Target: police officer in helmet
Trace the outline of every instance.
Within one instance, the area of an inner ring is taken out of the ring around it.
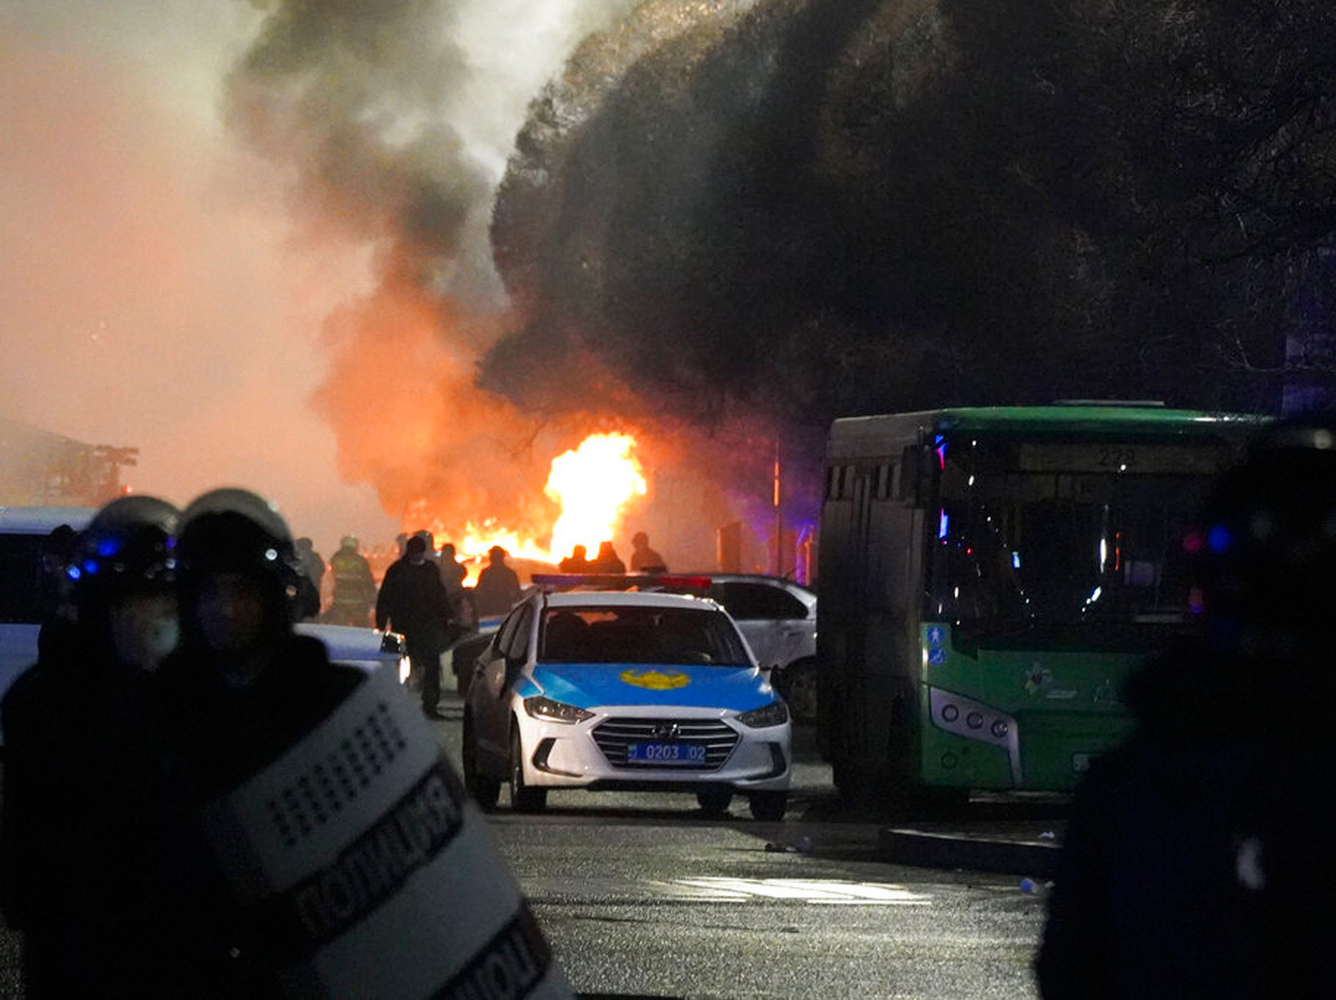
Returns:
[[[261,996],[272,987],[269,968],[246,914],[235,904],[221,876],[209,860],[208,833],[203,824],[204,807],[260,771],[317,725],[362,681],[359,671],[330,662],[322,643],[292,630],[301,569],[286,522],[274,507],[257,494],[232,488],[211,491],[196,499],[183,511],[178,549],[182,623],[182,645],[161,670],[171,727],[169,757],[173,778],[184,791],[186,816],[199,824],[184,835],[195,838],[194,848],[183,861],[180,885],[196,918],[188,951],[200,983],[212,982],[223,995],[257,990]]]
[[[1183,544],[1199,585],[1191,600],[1201,632],[1131,676],[1124,695],[1138,726],[1124,746],[1092,763],[1073,804],[1036,970],[1045,1000],[1073,997],[1290,997],[1310,995],[1311,974],[1326,965],[1336,925],[1336,734],[1327,718],[1336,698],[1336,422],[1326,418],[1276,424],[1261,436],[1245,462],[1220,477]]]
[[[296,634],[292,627],[301,571],[287,525],[277,510],[260,496],[246,490],[229,488],[210,491],[192,502],[182,514],[179,555],[183,634],[181,649],[165,667],[174,695],[186,699],[182,708],[206,729],[195,742],[210,762],[210,779],[223,791],[239,782],[320,721],[362,677],[354,669],[331,664],[320,641]]]
[[[154,672],[176,645],[178,633],[174,549],[178,512],[171,504],[147,495],[119,498],[102,508],[75,541],[67,570],[78,615],[67,641],[44,646],[37,664],[13,684],[0,707],[6,743],[2,863],[4,916],[24,935],[24,976],[27,996],[170,996],[170,951],[160,930],[168,922],[159,907],[171,876],[164,866],[160,840],[166,792],[158,767],[159,733],[153,698]]]

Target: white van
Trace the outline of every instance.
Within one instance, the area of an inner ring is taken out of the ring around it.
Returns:
[[[15,679],[36,662],[40,614],[41,571],[40,548],[43,538],[63,523],[80,532],[96,513],[95,507],[0,507],[0,699]],[[368,671],[390,665],[402,683],[408,675],[408,662],[402,636],[370,629],[303,622],[295,630],[323,641],[331,659]]]

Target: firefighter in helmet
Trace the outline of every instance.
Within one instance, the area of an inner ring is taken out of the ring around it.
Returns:
[[[358,539],[352,535],[342,537],[339,549],[329,561],[333,579],[333,595],[329,618],[333,623],[365,627],[369,625],[371,612],[377,597],[377,589],[369,562],[360,552]]]

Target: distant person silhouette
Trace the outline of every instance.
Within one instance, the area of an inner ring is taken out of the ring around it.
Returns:
[[[581,574],[590,572],[590,562],[587,557],[587,550],[584,545],[576,544],[573,548],[571,554],[559,562],[558,567],[562,573],[573,574]]]
[[[480,618],[508,613],[521,596],[521,588],[518,577],[514,570],[506,564],[507,552],[502,546],[492,546],[488,552],[489,564],[480,574],[473,592],[474,604]]]
[[[368,560],[361,554],[359,542],[356,536],[348,535],[341,540],[340,548],[329,561],[333,576],[333,597],[328,619],[333,623],[364,627],[368,626],[372,607],[377,599],[377,589]]]
[[[646,532],[640,531],[635,534],[632,539],[633,552],[630,558],[630,564],[632,572],[657,573],[667,573],[667,567],[663,557],[649,546],[649,540]]]
[[[1336,697],[1336,423],[1326,419],[1276,425],[1261,436],[1244,463],[1219,478],[1183,544],[1195,570],[1201,631],[1130,677],[1124,695],[1137,727],[1123,746],[1093,762],[1074,798],[1035,972],[1044,1000],[1072,998],[1260,998],[1312,996],[1311,974],[1326,967],[1336,932],[1336,735],[1325,716]]]
[[[310,585],[307,586],[305,581],[299,581],[299,591],[297,604],[299,612],[303,618],[314,618],[319,615],[321,608],[321,587],[326,568],[325,561],[315,549],[312,539],[308,537],[302,537],[295,540],[296,555],[302,570]]]
[[[626,566],[618,556],[611,541],[605,541],[600,544],[598,552],[590,567],[592,572],[600,574],[625,574]]]
[[[404,556],[387,569],[376,603],[375,620],[378,629],[392,628],[404,635],[412,671],[421,685],[422,711],[429,718],[443,718],[438,706],[440,695],[440,659],[453,637],[453,609],[436,564],[427,554],[427,545],[419,534],[407,539]]]

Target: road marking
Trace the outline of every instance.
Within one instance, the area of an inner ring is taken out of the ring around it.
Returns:
[[[818,904],[853,905],[929,905],[930,897],[893,884],[855,882],[850,880],[826,880],[774,878],[762,879],[705,877],[673,880],[663,884],[680,890],[671,894],[716,901],[744,901],[750,899],[777,899]]]

